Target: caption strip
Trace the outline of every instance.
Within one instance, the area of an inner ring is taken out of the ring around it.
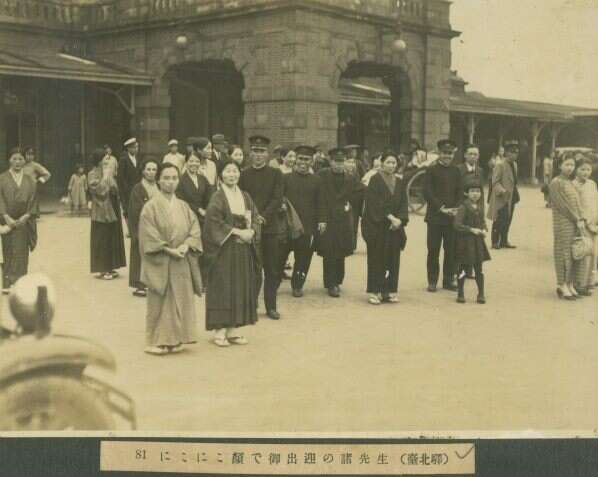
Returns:
[[[322,474],[337,475],[387,475],[396,474],[423,475],[468,475],[475,474],[475,447],[473,443],[460,444],[329,444],[325,443],[307,444],[253,444],[157,442],[101,441],[100,471],[202,473],[210,474],[303,475]]]

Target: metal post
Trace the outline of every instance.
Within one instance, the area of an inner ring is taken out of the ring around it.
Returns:
[[[81,153],[83,157],[85,165],[87,165],[87,160],[86,137],[86,100],[87,99],[86,92],[86,87],[85,83],[82,84],[81,95],[80,120],[80,130],[81,138],[80,142],[81,148]]]
[[[532,141],[531,152],[532,156],[531,165],[531,173],[530,175],[532,184],[537,184],[538,180],[536,176],[537,149],[539,132],[540,132],[539,126],[537,121],[533,121],[531,129],[532,137]]]
[[[468,123],[467,127],[469,138],[469,144],[473,144],[475,136],[476,128],[475,114],[471,112],[468,116]]]

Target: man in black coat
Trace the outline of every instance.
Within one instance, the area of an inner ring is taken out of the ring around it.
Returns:
[[[277,292],[280,282],[279,265],[279,213],[282,207],[283,189],[283,179],[281,171],[267,165],[269,139],[260,135],[256,135],[249,138],[252,161],[252,166],[242,172],[239,184],[240,188],[249,194],[257,207],[260,216],[258,220],[262,225],[262,234],[260,246],[261,252],[261,259],[264,272],[264,299],[267,316],[272,319],[277,320],[281,318],[277,308]],[[258,286],[258,293],[261,286],[261,282]]]
[[[213,148],[213,159],[216,164],[222,163],[228,159],[228,155],[226,145],[226,140],[224,134],[214,134],[211,140]]]
[[[425,220],[427,224],[427,246],[428,250],[427,263],[428,291],[433,292],[437,291],[437,285],[440,269],[439,262],[441,244],[444,250],[443,270],[443,288],[452,291],[456,291],[457,287],[455,279],[456,268],[455,261],[455,232],[453,223],[458,207],[462,201],[462,187],[461,174],[458,168],[452,164],[456,147],[453,141],[446,139],[437,142],[439,157],[437,162],[426,170],[424,184],[424,194],[428,205]]]
[[[297,298],[303,296],[303,289],[313,256],[313,242],[317,229],[318,199],[321,180],[319,176],[310,173],[315,148],[303,144],[295,148],[296,158],[295,171],[284,175],[284,195],[296,211],[303,226],[303,235],[295,239],[289,240],[282,245],[283,249],[280,258],[280,272],[283,273],[284,266],[290,252],[294,251],[294,264],[291,282],[293,296]]]
[[[132,189],[141,179],[141,162],[138,157],[139,149],[139,144],[135,138],[131,138],[124,142],[125,149],[120,158],[118,166],[117,181],[121,203],[123,208],[123,215],[128,222],[128,216],[129,200]]]
[[[355,190],[361,185],[357,176],[347,174],[345,167],[346,152],[341,148],[336,148],[329,151],[331,165],[330,169],[324,169],[319,173],[321,180],[319,196],[318,217],[318,234],[316,242],[316,249],[319,255],[323,257],[323,265],[324,285],[328,290],[329,295],[336,298],[340,296],[340,286],[344,280],[345,270],[345,257],[353,254],[353,216],[350,202]]]

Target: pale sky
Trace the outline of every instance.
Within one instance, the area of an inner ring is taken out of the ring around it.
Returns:
[[[452,67],[468,82],[467,91],[475,90],[490,96],[584,106],[598,108],[598,0],[454,0],[451,9],[451,21],[453,29],[463,32],[460,37],[452,40]]]

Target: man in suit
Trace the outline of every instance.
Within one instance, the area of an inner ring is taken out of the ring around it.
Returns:
[[[216,164],[223,163],[221,162],[229,158],[226,149],[226,142],[224,134],[214,134],[211,140],[213,148],[213,159]]]
[[[279,213],[282,207],[283,191],[283,179],[281,171],[267,166],[270,139],[260,135],[256,135],[249,138],[252,160],[252,166],[242,171],[239,184],[240,188],[249,194],[258,209],[259,216],[258,220],[262,225],[262,235],[260,244],[261,260],[264,273],[264,299],[267,315],[270,319],[279,320],[281,315],[277,310],[277,291],[280,284],[279,257]],[[258,286],[258,291],[261,287],[261,282]]]
[[[517,187],[517,161],[519,154],[519,145],[517,141],[512,141],[505,144],[505,157],[504,161],[497,163],[493,170],[492,179],[492,190],[490,196],[488,212],[487,217],[493,221],[492,231],[491,235],[492,239],[492,247],[495,249],[504,248],[508,249],[515,248],[508,240],[509,231],[516,205],[520,199]]]
[[[141,180],[141,162],[138,157],[139,149],[139,145],[136,138],[130,138],[124,142],[125,151],[123,151],[119,161],[117,179],[119,194],[123,210],[123,215],[128,224],[128,216],[129,200],[132,188]]]
[[[427,225],[427,245],[428,251],[427,262],[428,292],[436,292],[440,269],[439,261],[441,245],[444,249],[443,266],[443,288],[452,291],[457,291],[455,276],[456,272],[455,255],[455,232],[453,224],[458,208],[462,201],[463,192],[460,171],[453,163],[456,144],[448,138],[437,142],[439,154],[438,161],[427,169],[424,181],[424,194],[428,205],[425,218]]]

